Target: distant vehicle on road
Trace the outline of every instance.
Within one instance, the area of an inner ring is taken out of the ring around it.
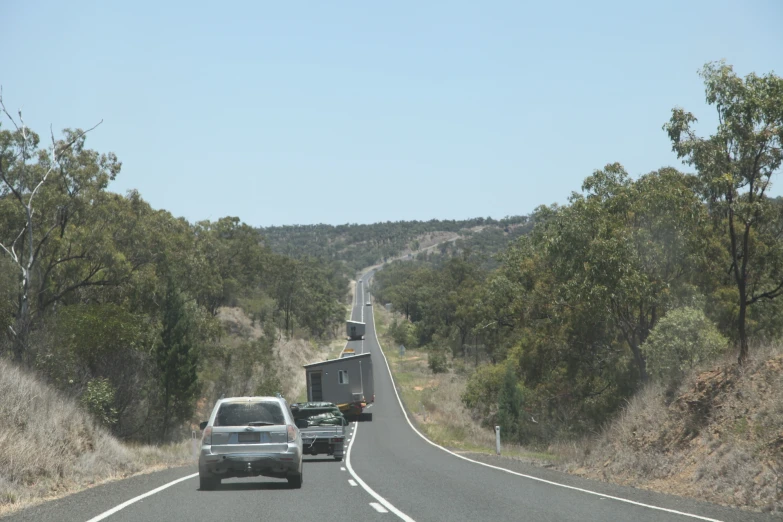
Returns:
[[[345,348],[342,353],[341,352],[340,358],[350,357],[351,356],[355,356],[356,354],[354,349],[352,348]]]
[[[364,339],[366,325],[362,322],[354,321],[347,321],[347,335],[350,340],[360,340]]]
[[[307,420],[296,421],[285,399],[279,395],[275,397],[237,397],[220,399],[216,403],[208,420],[201,423],[200,427],[203,432],[199,457],[199,481],[201,490],[214,490],[225,478],[263,476],[287,479],[290,487],[301,488],[303,476],[303,445],[299,427],[308,427]]]

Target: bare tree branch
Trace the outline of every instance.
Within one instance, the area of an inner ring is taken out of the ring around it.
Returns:
[[[19,127],[14,119],[5,107],[2,94],[2,86],[0,86],[0,109],[8,118],[14,126],[17,131],[19,130]]]
[[[755,296],[747,302],[748,305],[752,304],[762,299],[769,299],[771,300],[783,294],[783,280],[775,289]]]

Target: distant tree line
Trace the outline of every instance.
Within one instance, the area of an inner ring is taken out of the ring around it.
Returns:
[[[412,246],[417,237],[434,232],[444,232],[467,233],[473,227],[488,226],[498,230],[526,223],[527,216],[511,216],[498,220],[491,217],[457,220],[403,221],[368,224],[348,224],[335,226],[322,224],[314,225],[295,225],[261,228],[260,232],[268,241],[273,251],[296,258],[306,256],[320,259],[341,261],[345,263],[351,273],[394,257],[407,248]]]
[[[389,302],[406,319],[390,326],[396,342],[428,349],[432,371],[444,371],[448,360],[458,372],[474,367],[463,400],[487,426],[500,422],[506,434],[523,443],[545,443],[553,439],[577,436],[599,429],[647,380],[676,384],[688,369],[736,349],[738,365],[746,361],[752,343],[781,339],[783,326],[783,232],[783,199],[769,197],[769,187],[783,160],[783,79],[775,75],[739,77],[723,62],[707,64],[702,71],[708,102],[718,110],[719,126],[714,134],[703,139],[692,130],[697,118],[677,107],[665,127],[677,154],[696,169],[691,175],[666,167],[632,179],[621,164],[608,164],[585,179],[581,193],[573,193],[567,205],[540,206],[531,217],[532,228],[494,257],[498,267],[487,267],[464,250],[391,264],[376,274],[374,294],[383,303]]]

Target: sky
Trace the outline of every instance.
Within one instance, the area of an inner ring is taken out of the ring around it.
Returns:
[[[64,128],[87,128],[104,120],[88,137],[87,146],[101,152],[116,152],[124,167],[109,189],[120,194],[135,188],[151,205],[192,221],[234,216],[253,226],[472,218],[530,214],[538,205],[563,204],[588,175],[609,163],[619,162],[635,177],[668,165],[692,171],[677,158],[662,127],[676,105],[697,115],[701,134],[708,135],[716,125],[715,109],[705,104],[703,82],[696,72],[707,62],[724,59],[740,74],[783,72],[783,4],[780,0],[598,1],[548,2],[500,1],[294,2],[108,1],[0,0],[0,82],[8,109],[21,109],[28,127],[41,134]],[[772,195],[783,195],[783,186],[776,177]]]

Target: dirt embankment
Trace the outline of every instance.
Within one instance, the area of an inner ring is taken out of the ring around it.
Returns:
[[[773,347],[759,352],[741,369],[731,360],[691,376],[675,391],[651,385],[631,401],[623,413],[594,443],[585,445],[564,469],[576,474],[636,487],[697,498],[725,505],[783,514],[783,347]]]
[[[180,465],[193,461],[189,442],[168,446],[127,446],[122,444],[105,429],[100,426],[72,399],[42,382],[34,375],[5,360],[0,359],[0,476],[0,516],[47,499],[51,499],[105,482],[174,465]]]
[[[278,377],[282,386],[281,393],[291,402],[297,400],[302,397],[306,388],[305,374],[302,366],[307,364],[325,359],[333,350],[333,346],[335,342],[342,343],[343,339],[338,339],[334,342],[326,341],[310,341],[302,339],[287,339],[281,336],[274,344],[275,363]],[[255,340],[261,338],[263,331],[259,325],[253,323],[241,308],[226,308],[219,309],[218,316],[231,336],[246,340]],[[353,281],[350,290],[353,296],[355,284]]]

